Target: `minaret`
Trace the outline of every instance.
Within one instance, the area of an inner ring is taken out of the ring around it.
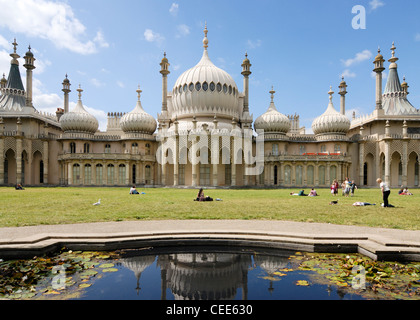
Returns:
[[[166,52],[164,53],[164,57],[162,60],[160,64],[161,68],[160,72],[162,75],[162,112],[166,112],[168,111],[167,106],[167,99],[168,90],[167,78],[169,73],[170,75],[169,67],[170,65],[167,58],[166,57]]]
[[[26,106],[29,107],[33,107],[32,98],[32,87],[33,83],[32,79],[33,75],[33,70],[36,68],[34,64],[35,60],[33,53],[31,52],[31,48],[29,45],[28,50],[24,58],[25,59],[25,63],[23,66],[27,69],[26,82],[27,83],[26,88]]]
[[[401,86],[403,90],[405,95],[407,96],[409,94],[408,89],[409,87],[406,81],[406,79],[404,75],[403,80],[404,81],[401,85]]]
[[[245,58],[242,64],[242,73],[241,73],[244,77],[244,107],[243,112],[249,112],[249,77],[251,74],[250,67],[252,66],[248,58],[248,56],[246,52],[245,57]]]
[[[342,77],[342,81],[339,86],[339,94],[341,95],[340,106],[340,113],[343,115],[345,115],[345,95],[348,93],[346,89],[347,89],[347,85],[345,81],[344,82],[344,77]]]
[[[3,72],[3,77],[0,81],[0,88],[6,88],[7,82],[7,78],[6,80],[5,75]]]
[[[380,49],[378,49],[378,54],[375,59],[374,64],[375,68],[373,70],[376,74],[376,110],[381,110],[382,108],[382,73],[385,69],[383,65],[385,61],[380,53]]]
[[[67,75],[66,73],[66,77],[63,81],[62,86],[63,84],[63,88],[62,90],[64,93],[64,113],[68,113],[69,111],[69,93],[71,92],[70,87],[71,85]]]

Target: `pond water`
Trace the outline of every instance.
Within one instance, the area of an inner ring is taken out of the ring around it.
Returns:
[[[340,300],[345,299],[358,300],[363,299],[360,295],[343,290],[338,286],[315,283],[311,278],[316,272],[308,270],[295,270],[297,265],[289,258],[295,256],[296,252],[278,251],[258,251],[250,249],[236,251],[218,248],[191,248],[187,251],[172,249],[170,253],[161,250],[155,253],[125,252],[122,258],[114,266],[118,271],[108,273],[95,280],[92,286],[86,289],[78,299],[113,300],[260,300],[280,300],[284,299],[293,300]]]
[[[376,262],[357,254],[331,254],[294,252],[274,249],[231,247],[182,247],[132,249],[109,252],[74,251],[63,249],[60,253],[24,260],[0,261],[0,299],[23,300],[164,300],[168,301],[183,300],[345,300],[408,299],[420,300],[420,265],[416,263],[398,264],[394,262]]]

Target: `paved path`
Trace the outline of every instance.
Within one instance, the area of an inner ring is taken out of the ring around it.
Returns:
[[[164,221],[131,221],[47,226],[46,225],[14,228],[0,228],[0,258],[9,258],[14,256],[35,254],[55,250],[63,246],[76,249],[96,250],[101,249],[108,249],[112,250],[118,247],[143,246],[154,246],[193,244],[245,245],[249,243],[259,246],[281,248],[302,251],[335,252],[359,252],[376,259],[420,261],[420,231],[409,231],[390,229],[334,225],[330,224],[277,221],[231,220],[166,220]]]

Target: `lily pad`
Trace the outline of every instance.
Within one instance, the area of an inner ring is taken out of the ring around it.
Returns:
[[[116,272],[119,270],[116,268],[106,268],[102,270],[104,273],[107,272]]]

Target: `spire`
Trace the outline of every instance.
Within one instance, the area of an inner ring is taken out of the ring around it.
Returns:
[[[395,51],[396,49],[395,44],[393,41],[392,45],[391,49],[390,49],[392,53],[392,57],[388,60],[391,64],[389,68],[392,69],[396,69],[397,67],[396,61],[400,60],[396,57],[395,56]]]
[[[79,83],[79,86],[77,90],[78,92],[78,100],[81,101],[81,100],[83,89],[81,89],[81,85]]]
[[[330,102],[331,104],[332,102],[334,92],[332,90],[332,86],[330,86],[330,89],[328,93],[330,96],[329,98]]]
[[[207,22],[205,22],[205,26],[204,33],[205,36],[203,40],[203,45],[205,50],[207,50],[209,41],[208,40],[207,33],[208,35]]]
[[[138,89],[136,91],[138,95],[138,101],[140,101],[142,90],[140,89],[140,85],[138,85]]]
[[[19,65],[19,63],[17,59],[21,57],[17,54],[17,47],[18,45],[15,38],[14,41],[12,44],[14,48],[14,52],[11,54],[10,55],[13,59],[12,58],[11,64],[15,65]]]

